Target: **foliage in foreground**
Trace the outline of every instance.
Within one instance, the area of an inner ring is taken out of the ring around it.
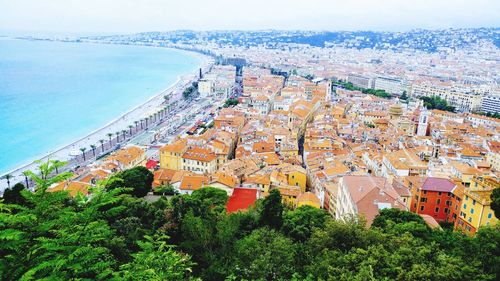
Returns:
[[[196,191],[191,195],[176,195],[168,200],[163,198],[156,202],[149,203],[128,193],[128,189],[118,188],[107,190],[102,183],[92,191],[92,196],[71,198],[66,192],[48,192],[40,188],[34,193],[20,191],[23,199],[15,204],[0,203],[0,272],[2,280],[32,280],[36,279],[57,280],[192,280],[198,278],[205,280],[496,280],[500,270],[500,226],[481,228],[476,236],[471,238],[452,231],[430,230],[419,216],[393,209],[383,210],[370,228],[366,228],[362,220],[354,219],[343,222],[333,220],[323,211],[306,205],[292,211],[281,205],[279,192],[274,192],[266,199],[257,202],[256,207],[244,213],[226,214],[225,205],[228,198],[225,192],[214,188],[206,188]]]

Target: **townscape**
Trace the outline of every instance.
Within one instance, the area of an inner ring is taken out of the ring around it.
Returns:
[[[97,143],[78,154],[61,171],[72,171],[71,175],[47,187],[46,192],[67,191],[71,197],[93,197],[97,185],[137,167],[146,167],[153,176],[144,198],[149,201],[156,201],[166,194],[170,197],[193,196],[216,189],[228,195],[222,206],[226,214],[251,213],[279,191],[281,205],[288,210],[322,209],[334,222],[351,222],[353,218],[363,222],[362,229],[380,225],[379,215],[393,209],[411,213],[432,231],[447,231],[473,238],[484,228],[495,227],[498,232],[500,173],[500,88],[498,29],[484,31],[488,36],[467,40],[468,32],[458,30],[441,33],[456,33],[457,41],[468,46],[454,45],[446,40],[429,40],[437,45],[415,48],[408,42],[426,41],[418,31],[411,39],[402,35],[398,45],[388,45],[389,38],[379,44],[365,34],[344,35],[345,40],[310,44],[307,40],[319,40],[316,33],[269,34],[265,32],[234,35],[230,33],[142,33],[137,35],[67,38],[58,40],[112,44],[133,44],[175,48],[197,52],[209,57],[210,64],[198,71],[182,89],[182,95],[166,94],[159,113],[141,121],[105,142]],[[22,184],[34,191],[37,183],[28,176]],[[275,277],[241,274],[247,278],[279,280]],[[498,247],[492,261],[498,261]],[[495,279],[493,274],[482,278]],[[493,35],[497,41],[488,40]]]
[[[169,128],[155,138],[167,138],[168,143],[155,142],[157,150],[145,150],[152,137],[145,138],[141,146],[132,145],[119,150],[106,158],[93,163],[72,181],[63,183],[54,188],[87,192],[85,187],[115,172],[141,165],[155,171],[153,188],[170,185],[183,195],[206,186],[222,188],[232,197],[230,203],[246,208],[256,199],[265,197],[271,189],[278,189],[289,206],[312,205],[326,210],[338,220],[347,214],[364,215],[370,222],[385,206],[419,213],[432,223],[448,222],[473,235],[481,225],[495,224],[497,220],[489,206],[491,190],[499,186],[500,157],[499,120],[483,114],[500,115],[500,95],[498,66],[499,50],[491,41],[474,38],[465,50],[444,41],[428,48],[439,52],[424,52],[406,47],[394,51],[389,48],[381,50],[344,46],[327,48],[295,43],[267,43],[248,45],[238,36],[238,44],[221,44],[232,33],[196,34],[174,33],[165,34],[148,33],[135,36],[89,38],[77,39],[118,43],[156,45],[194,50],[215,56],[215,63],[202,74],[201,69],[196,84],[196,97],[184,95],[195,107],[190,106],[176,116],[170,115],[165,121]],[[281,38],[274,33],[250,34],[250,42],[260,42],[254,38]],[[253,199],[240,206],[238,196],[249,196],[250,191]],[[471,33],[456,30],[461,40],[466,42]],[[467,209],[468,201],[478,202],[479,207]],[[186,126],[186,115],[194,120]],[[438,106],[440,101],[448,106]]]

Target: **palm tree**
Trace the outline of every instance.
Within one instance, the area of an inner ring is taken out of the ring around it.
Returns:
[[[59,163],[61,162],[58,160],[53,160],[54,165],[56,173],[57,174],[59,174],[58,168],[60,167]]]
[[[129,132],[130,136],[132,135],[132,131],[133,125],[129,125],[128,128],[129,128]]]
[[[105,140],[101,139],[99,141],[101,144],[102,154],[104,151],[104,144],[103,146],[104,141]]]
[[[29,189],[29,182],[28,177],[29,175],[29,171],[24,171],[22,172],[25,178],[26,188]]]
[[[83,156],[83,160],[86,161],[86,158],[85,153],[86,149],[87,148],[83,147],[79,149],[81,150],[79,151],[81,151]]]
[[[13,175],[7,174],[2,177],[2,178],[6,180],[7,180],[7,184],[9,189],[10,189],[10,179],[14,177],[11,176]]]
[[[92,145],[94,144],[90,145],[90,149],[91,148],[93,152],[93,155],[95,158],[96,154],[95,153],[96,145]]]
[[[143,123],[144,119],[140,119],[141,131],[143,128]]]
[[[117,144],[119,142],[119,138],[120,132],[118,131],[116,132],[115,132],[117,139]]]
[[[143,119],[145,120],[145,126],[147,129],[148,123],[148,118]]]
[[[126,132],[128,131],[125,130],[120,131],[122,132],[123,140],[125,140]]]
[[[135,125],[135,129],[137,132],[137,129],[139,121],[134,121]],[[141,121],[141,123],[142,123],[142,122]]]
[[[110,148],[112,144],[112,139],[111,139],[113,135],[112,133],[108,133],[107,135],[109,138]]]

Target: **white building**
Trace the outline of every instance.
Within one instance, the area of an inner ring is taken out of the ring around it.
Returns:
[[[357,87],[366,88],[373,88],[373,80],[371,77],[355,74],[351,74],[349,75],[348,76],[347,81]]]
[[[396,78],[386,77],[382,77],[378,76],[374,81],[374,89],[378,89],[383,90],[389,93],[394,94],[401,95],[406,89],[402,80]]]
[[[490,94],[486,94],[483,98],[481,106],[481,111],[483,112],[496,113],[500,113],[500,94],[496,93],[492,93]]]

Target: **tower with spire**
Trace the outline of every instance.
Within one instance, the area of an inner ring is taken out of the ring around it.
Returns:
[[[424,106],[423,110],[420,111],[418,124],[417,131],[417,136],[426,136],[429,123],[429,111]]]

